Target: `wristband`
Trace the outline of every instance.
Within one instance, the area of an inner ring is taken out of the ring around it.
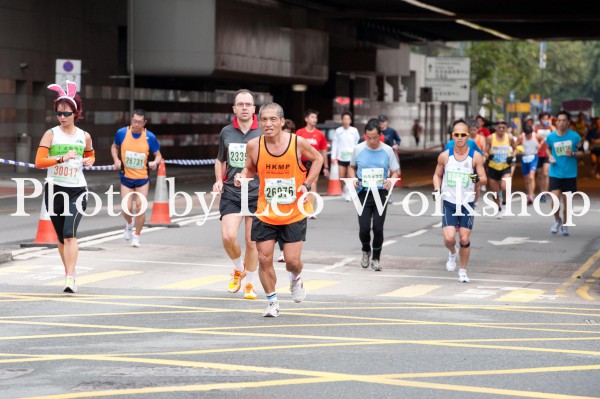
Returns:
[[[311,191],[311,186],[306,183],[302,183],[302,187],[303,185],[307,190],[307,192]]]

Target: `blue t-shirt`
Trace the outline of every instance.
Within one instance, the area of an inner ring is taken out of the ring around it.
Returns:
[[[469,138],[467,140],[467,145],[469,148],[474,150],[478,152],[482,155],[483,155],[483,153],[474,140],[473,140]],[[442,152],[454,147],[454,139],[450,139],[452,140],[448,141]]]
[[[390,176],[390,171],[395,171],[399,170],[399,165],[393,149],[384,143],[381,143],[378,149],[374,150],[368,147],[366,141],[354,147],[350,165],[356,167],[356,173],[359,180],[367,177],[371,178],[375,177],[378,179],[386,179]],[[383,181],[379,180],[376,187],[380,189],[383,187]],[[359,186],[359,190],[363,189],[362,182]],[[367,173],[369,176],[362,176]]]
[[[572,154],[577,153],[577,146],[581,140],[581,136],[577,133],[569,129],[564,136],[559,136],[555,130],[546,138],[546,143],[551,150],[551,154],[554,158],[556,162],[550,164],[549,176],[555,178],[577,178],[577,159],[573,156],[566,156],[566,148],[571,148]]]
[[[154,134],[148,130],[146,130],[146,135],[150,150],[150,153],[153,154],[160,150],[160,146]],[[123,127],[117,131],[114,141],[115,145],[119,146],[123,143],[128,127]],[[133,138],[137,139],[141,137],[141,134],[132,133]]]
[[[389,127],[382,131],[382,132],[385,138],[384,141],[386,145],[392,146],[395,144],[400,145],[401,139],[397,131],[390,127]]]

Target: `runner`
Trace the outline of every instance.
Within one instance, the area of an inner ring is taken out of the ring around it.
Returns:
[[[244,88],[237,91],[234,97],[233,111],[235,115],[233,123],[224,127],[220,133],[218,154],[215,164],[215,182],[213,186],[213,191],[221,194],[219,209],[221,216],[221,228],[223,247],[233,263],[234,269],[227,289],[229,293],[236,293],[241,289],[244,278],[244,299],[256,299],[257,295],[254,289],[253,282],[257,268],[258,256],[255,243],[251,238],[252,216],[242,216],[241,190],[234,181],[234,177],[241,172],[245,164],[247,143],[252,139],[258,137],[262,134],[255,115],[254,99],[252,93]],[[256,204],[258,196],[258,181],[249,181],[248,190],[248,210],[252,213],[256,211]],[[245,254],[242,260],[242,250],[237,240],[239,228],[243,221],[245,226]]]
[[[522,146],[523,150],[521,161],[521,166],[522,174],[524,178],[525,188],[527,195],[527,204],[532,204],[535,190],[535,178],[538,160],[538,151],[544,139],[533,132],[532,126],[525,125],[519,139],[517,146]]]
[[[131,125],[118,130],[114,141],[111,147],[111,153],[114,163],[115,170],[119,170],[121,185],[120,193],[122,198],[129,194],[134,192],[147,199],[150,184],[149,169],[156,170],[158,165],[163,160],[160,151],[160,146],[154,134],[145,128],[146,122],[145,111],[141,109],[135,109],[131,117]],[[135,195],[130,194],[127,203],[127,208],[123,213],[126,223],[124,231],[124,239],[131,242],[132,247],[140,247],[140,236],[146,217],[145,212],[135,218],[131,217],[135,210],[133,204]],[[154,161],[148,162],[150,152],[154,157]],[[135,233],[132,232],[135,224]]]
[[[446,150],[440,154],[433,178],[434,199],[443,199],[443,212],[442,225],[445,245],[449,251],[446,267],[449,272],[454,271],[456,267],[456,255],[460,255],[459,281],[467,284],[470,280],[466,272],[471,250],[470,237],[474,221],[474,217],[468,207],[474,209],[474,189],[477,182],[485,184],[487,179],[483,165],[484,158],[472,148],[467,147],[468,127],[463,121],[454,124],[452,135],[455,141],[453,148]],[[456,246],[456,234],[458,228],[460,251]],[[459,205],[462,215],[457,214]]]
[[[303,267],[301,253],[307,225],[306,214],[313,212],[310,201],[301,202],[300,197],[310,190],[311,184],[316,178],[323,164],[322,155],[304,139],[293,134],[282,132],[282,128],[285,122],[283,110],[278,104],[271,103],[262,106],[259,112],[259,121],[264,136],[252,140],[248,143],[245,167],[236,177],[236,187],[241,184],[239,179],[257,174],[260,182],[259,193],[256,215],[252,227],[252,239],[256,241],[259,257],[259,276],[269,304],[262,315],[266,317],[278,317],[280,309],[275,289],[277,279],[273,263],[274,242],[281,238],[284,243],[286,269],[289,273],[290,289],[294,302],[298,303],[304,300],[306,294],[301,275]],[[311,162],[310,170],[306,170],[301,162],[301,156]]]
[[[546,142],[550,151],[549,190],[560,199],[562,196],[563,204],[563,219],[560,218],[560,205],[554,215],[555,220],[550,230],[551,234],[556,234],[560,230],[563,236],[569,236],[568,227],[563,225],[563,220],[566,220],[567,212],[572,210],[567,209],[566,197],[564,193],[577,191],[577,158],[583,158],[585,153],[581,150],[581,136],[568,128],[570,119],[570,114],[566,111],[560,111],[557,115],[557,130],[549,135]]]
[[[342,125],[336,129],[332,142],[331,149],[331,164],[338,164],[339,176],[340,179],[347,177],[347,171],[352,155],[354,149],[358,143],[360,136],[357,129],[351,125],[352,121],[352,115],[349,111],[345,111],[342,115]],[[343,185],[343,199],[348,202],[351,200],[349,192],[346,185]]]
[[[66,80],[67,89],[66,93],[58,84],[51,84],[48,89],[58,92],[58,96],[54,101],[54,108],[59,125],[45,132],[40,142],[36,156],[35,164],[38,169],[48,168],[44,194],[44,204],[48,212],[59,241],[58,249],[65,271],[65,282],[63,291],[67,293],[73,293],[77,292],[75,276],[78,256],[77,229],[87,205],[87,186],[83,171],[83,166],[92,166],[95,160],[95,155],[90,134],[76,127],[74,122],[83,119],[83,111],[80,97],[76,94],[77,90],[76,83]]]
[[[359,238],[362,244],[362,254],[361,267],[366,268],[370,265],[374,271],[381,271],[380,257],[384,238],[384,226],[387,208],[387,196],[393,185],[392,178],[399,177],[399,165],[393,149],[388,145],[380,141],[380,125],[378,119],[372,118],[365,127],[365,134],[366,140],[354,148],[348,171],[350,179],[359,178],[354,181],[354,185],[357,190],[359,202],[364,206],[362,213],[358,215],[359,231]],[[378,195],[384,211],[380,213],[374,195]],[[373,240],[371,246],[371,229],[373,233]]]
[[[291,133],[295,133],[296,129],[295,124],[292,120],[286,118],[284,126],[282,129],[283,132]],[[285,263],[285,258],[283,248],[283,242],[281,238],[277,240],[278,246],[280,250],[280,255],[277,260],[278,263]]]
[[[516,155],[516,147],[515,143],[506,133],[507,123],[503,120],[496,121],[496,132],[487,137],[486,142],[486,154],[489,161],[487,174],[489,178],[490,190],[496,194],[495,199],[499,209],[497,214],[497,218],[502,218],[504,213],[500,196],[502,191],[504,191],[506,187],[505,177],[510,178],[511,168],[512,161]]]
[[[541,193],[548,191],[549,167],[549,155],[548,148],[545,142],[550,133],[557,129],[550,123],[550,115],[545,112],[541,112],[538,116],[540,124],[534,127],[534,132],[544,140],[541,144],[538,153],[538,162],[536,174],[537,186]],[[546,195],[542,194],[539,201],[545,203],[547,200]]]
[[[325,177],[329,178],[329,167],[327,161],[327,140],[323,132],[316,128],[318,120],[318,111],[311,109],[307,109],[305,112],[305,120],[306,126],[300,129],[296,132],[297,136],[302,137],[305,139],[322,155],[324,164],[323,169],[323,173]],[[318,189],[317,186],[319,177],[317,174],[317,178],[311,183],[311,190],[316,193]],[[303,158],[302,161],[306,169],[310,170],[310,160]],[[310,200],[314,209],[316,199],[314,196],[311,196]],[[316,219],[316,215],[312,215],[310,219]]]

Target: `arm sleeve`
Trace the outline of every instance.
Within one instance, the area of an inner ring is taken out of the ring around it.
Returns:
[[[51,167],[58,164],[55,157],[49,158],[48,156],[49,152],[49,148],[40,146],[37,151],[36,155],[35,164],[36,168],[41,169]]]

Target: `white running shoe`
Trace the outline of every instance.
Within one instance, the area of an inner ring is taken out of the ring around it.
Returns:
[[[277,262],[281,263],[285,263],[285,260],[283,250],[280,254],[279,259],[278,257]]]
[[[77,292],[77,288],[76,283],[73,277],[69,276],[65,278],[65,283],[64,287],[63,292],[68,293],[75,293]]]
[[[140,235],[133,234],[132,239],[131,246],[134,247],[138,248],[141,246],[140,241]]]
[[[498,219],[502,219],[504,216],[505,212],[503,208],[500,208],[497,214],[496,213],[496,218]]]
[[[470,281],[470,280],[467,275],[466,270],[461,268],[458,273],[459,277],[459,281],[465,283],[469,283]]]
[[[265,310],[262,315],[264,317],[278,317],[280,310],[279,304],[278,301],[273,301],[275,302],[270,302]]]
[[[306,291],[303,285],[303,282],[301,277],[298,278],[298,279],[290,281],[290,290],[292,295],[292,299],[293,299],[295,303],[299,303],[303,301],[305,299],[306,295]]]
[[[133,224],[130,225],[128,224],[127,223],[123,233],[124,237],[124,238],[126,241],[130,241],[132,237],[133,233]]]
[[[369,265],[371,252],[367,252],[363,251],[362,254],[361,267],[363,268],[367,268]]]
[[[550,233],[553,234],[557,234],[558,230],[562,227],[562,221],[559,217],[559,219],[554,221],[550,230]]]
[[[569,236],[569,234],[568,227],[563,225],[560,230],[561,230],[561,234],[564,236]]]
[[[371,262],[371,268],[375,271],[381,271],[382,269],[381,264],[380,266],[380,261],[377,259],[373,259]]]
[[[448,257],[448,259],[446,265],[447,270],[450,272],[454,271],[456,267],[456,260],[458,253],[458,247],[455,248],[455,252],[453,255],[450,251]]]

